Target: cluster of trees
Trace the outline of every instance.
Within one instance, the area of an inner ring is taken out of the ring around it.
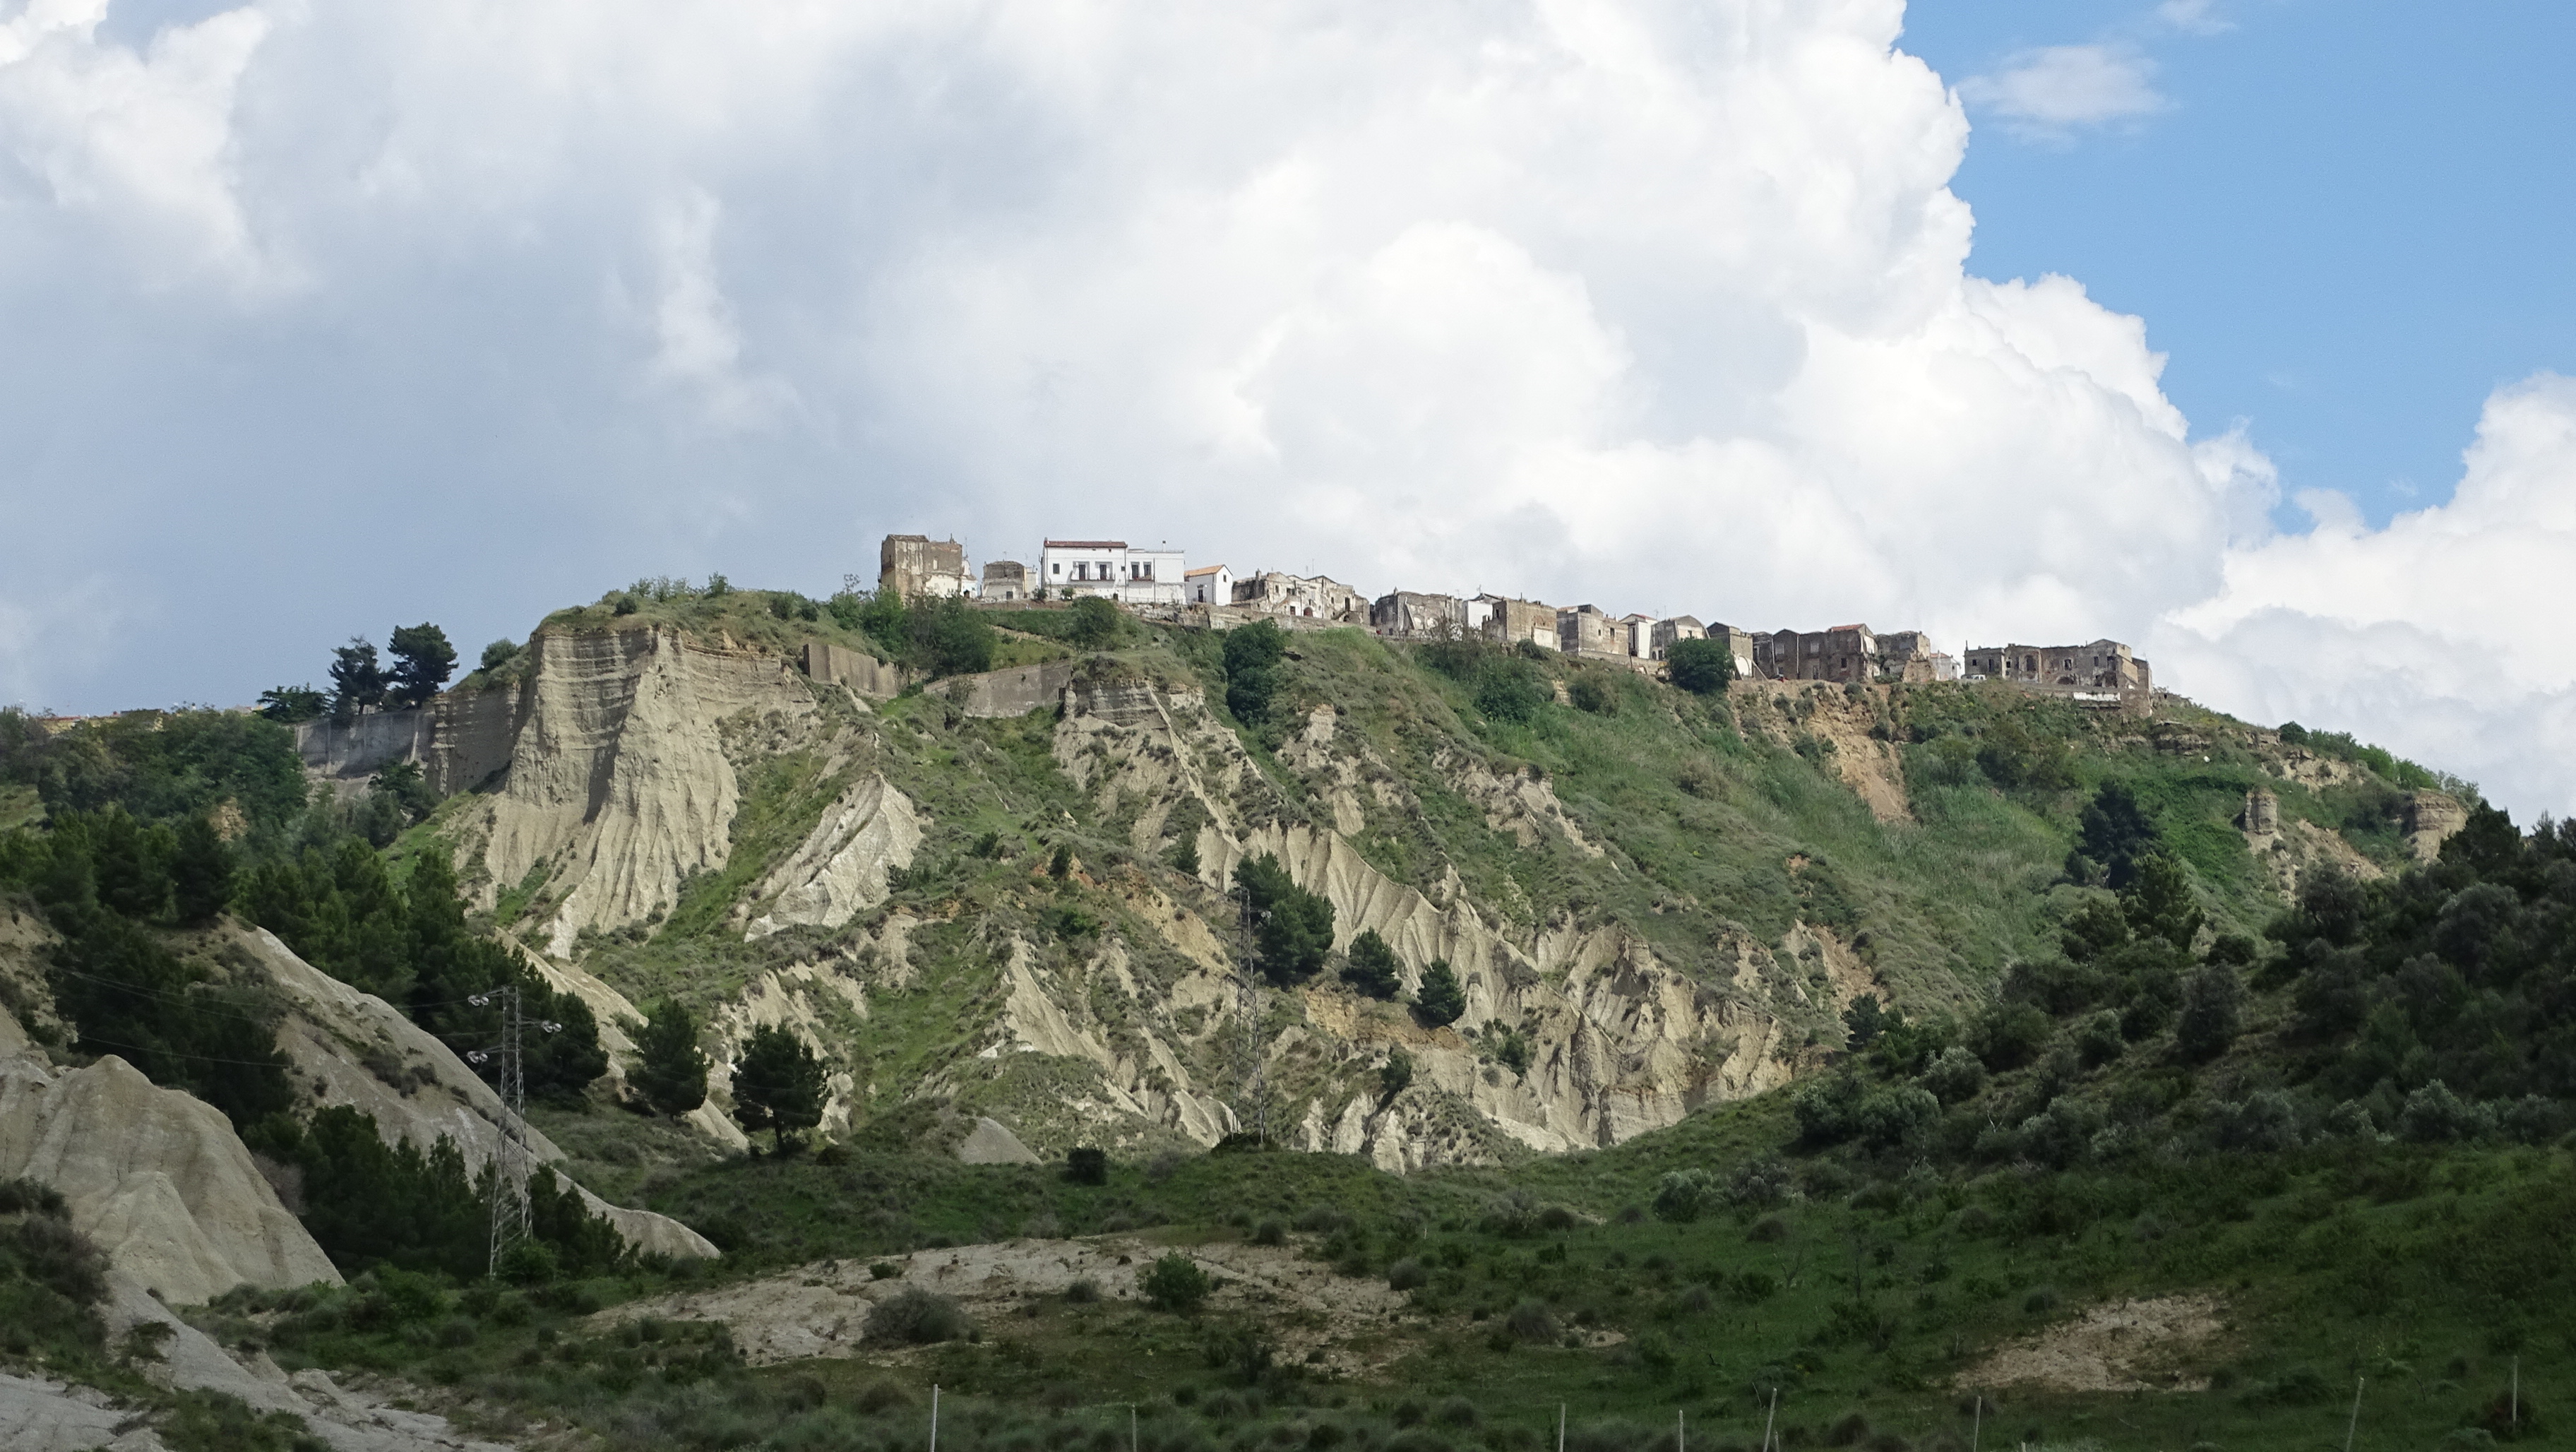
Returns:
[[[1966,1023],[1914,1022],[1867,999],[1845,1013],[1853,1062],[1847,1072],[1807,1084],[1792,1099],[1803,1137],[1811,1146],[1856,1141],[1868,1148],[1990,1160],[2024,1158],[2062,1166],[2090,1156],[2119,1154],[2144,1143],[2147,1124],[2171,1106],[2172,1077],[2225,1051],[2241,1034],[2247,990],[2243,974],[2259,957],[2255,940],[2240,934],[2209,934],[2186,866],[2164,850],[2157,829],[2124,786],[2103,787],[2085,811],[2077,855],[2119,882],[2116,891],[2092,896],[2064,922],[2058,953],[2009,967],[1996,1000]],[[2135,1090],[2106,1099],[2083,1089],[2088,1077],[2116,1061],[2139,1056],[2160,1040]],[[2020,1072],[2013,1092],[1990,1089],[1992,1077]]]
[[[75,1031],[74,1050],[91,1055],[117,1054],[157,1083],[183,1089],[214,1105],[241,1128],[286,1110],[294,1102],[285,1059],[275,1050],[275,1008],[259,992],[224,985],[174,954],[154,929],[208,921],[226,902],[232,870],[227,849],[203,818],[188,818],[176,829],[165,823],[146,823],[113,804],[102,812],[65,814],[46,834],[19,832],[0,840],[0,882],[26,888],[63,941],[53,950],[49,977],[57,1010]]]
[[[1286,633],[1273,621],[1265,619],[1227,631],[1223,637],[1222,664],[1225,677],[1225,697],[1228,710],[1245,726],[1257,726],[1267,721],[1283,676],[1281,664],[1286,648]]]
[[[2336,874],[2310,877],[2293,908],[2268,930],[2286,951],[2265,977],[2291,984],[2294,1008],[2293,1035],[2309,1050],[2319,1086],[2330,1095],[2358,1097],[2387,1128],[2414,1092],[2436,1083],[2467,1099],[2576,1098],[2576,822],[2542,822],[2526,837],[2502,810],[2479,805],[2434,862],[2395,878],[2365,884]]]
[[[923,596],[908,600],[888,589],[873,592],[837,594],[827,606],[836,623],[873,640],[893,661],[930,677],[978,673],[991,669],[997,639],[985,615],[958,597]]]
[[[1702,638],[1675,641],[1667,650],[1666,659],[1671,681],[1676,687],[1703,696],[1722,695],[1735,676],[1735,659],[1732,649],[1721,641]]]
[[[1421,648],[1421,658],[1430,668],[1467,688],[1476,711],[1490,720],[1513,723],[1525,723],[1554,700],[1554,683],[1540,664],[1550,652],[1525,640],[1508,651],[1477,639],[1459,637],[1432,642]]]
[[[1308,980],[1321,970],[1333,949],[1335,910],[1328,899],[1300,888],[1271,853],[1237,866],[1234,884],[1247,896],[1260,971],[1274,982],[1284,987]]]
[[[455,1144],[443,1137],[426,1153],[407,1142],[386,1143],[372,1118],[346,1105],[320,1109],[304,1127],[291,1120],[271,1121],[252,1134],[253,1148],[299,1171],[303,1222],[333,1263],[349,1276],[383,1265],[417,1273],[436,1272],[461,1281],[481,1278],[490,1267],[491,1168],[470,1175]],[[541,1166],[529,1177],[530,1234],[503,1273],[522,1280],[606,1274],[621,1268],[631,1254],[612,1223],[588,1211],[578,1191]]]
[[[504,1013],[497,999],[478,1004],[472,1000],[516,984],[526,1017],[561,1027],[528,1039],[522,1056],[529,1093],[569,1100],[608,1068],[592,1012],[577,996],[552,990],[515,948],[468,931],[452,865],[441,851],[418,855],[406,884],[394,884],[380,857],[352,838],[327,851],[318,848],[256,868],[239,892],[244,916],[270,930],[314,966],[401,1006],[415,1022],[461,1054],[497,1043]]]
[[[327,712],[343,725],[366,711],[421,706],[436,696],[453,674],[459,657],[441,628],[427,622],[392,630],[384,656],[365,637],[352,637],[348,644],[334,649],[328,671],[332,689],[326,694],[309,685],[275,687],[260,694],[260,712],[272,720],[289,723],[315,719]]]
[[[77,724],[58,734],[47,733],[14,708],[0,709],[0,782],[34,786],[53,819],[117,806],[146,822],[166,822],[223,811],[235,821],[245,848],[265,851],[286,836],[307,807],[308,789],[291,732],[269,720],[205,708],[135,713]]]
[[[1401,965],[1393,949],[1375,929],[1360,932],[1348,949],[1342,977],[1357,991],[1377,999],[1392,1000],[1401,994]],[[1450,964],[1444,959],[1433,961],[1422,974],[1414,1008],[1415,1016],[1429,1026],[1439,1027],[1456,1021],[1465,1012],[1464,992]]]

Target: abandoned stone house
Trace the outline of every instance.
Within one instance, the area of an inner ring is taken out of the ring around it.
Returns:
[[[2152,676],[2148,661],[2135,657],[2127,644],[2102,638],[2082,645],[2041,646],[2017,644],[1969,649],[1965,667],[1969,677],[2023,684],[2131,692],[2152,691]]]
[[[1525,640],[1549,650],[1559,648],[1558,613],[1556,608],[1542,603],[1486,594],[1475,598],[1487,611],[1484,632],[1487,638],[1505,646],[1514,646]]]
[[[1451,595],[1398,590],[1378,598],[1370,605],[1369,622],[1374,633],[1394,638],[1415,639],[1440,639],[1464,637],[1478,633],[1485,619],[1479,602],[1465,601]]]
[[[1029,568],[1020,562],[1005,560],[987,561],[982,573],[982,599],[998,601],[1018,601],[1032,598]]]
[[[1648,649],[1642,653],[1653,659],[1666,659],[1673,645],[1683,640],[1707,638],[1709,630],[1697,617],[1685,615],[1652,622],[1648,637]]]
[[[1920,683],[1956,678],[1955,661],[1934,649],[1925,633],[1909,630],[1879,634],[1859,622],[1814,632],[1778,631],[1756,633],[1749,637],[1750,675],[1765,679],[1852,682],[1899,681]]]
[[[1617,621],[1597,607],[1588,603],[1580,606],[1562,608],[1557,611],[1557,647],[1564,653],[1582,655],[1628,654],[1627,645]]]
[[[1059,598],[1098,596],[1133,605],[1181,605],[1184,600],[1185,561],[1182,551],[1165,547],[1145,548],[1114,540],[1048,540],[1041,547],[1037,588],[1054,593]]]
[[[1231,602],[1236,608],[1308,619],[1355,622],[1366,618],[1365,604],[1355,590],[1326,576],[1303,577],[1280,571],[1264,571],[1233,581]]]
[[[923,595],[953,596],[974,594],[974,584],[968,573],[963,545],[955,540],[933,541],[922,535],[887,535],[881,542],[878,587],[905,598]]]

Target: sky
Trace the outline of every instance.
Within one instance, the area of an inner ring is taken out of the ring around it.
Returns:
[[[1042,535],[1173,541],[1196,563],[1328,572],[1363,589],[1490,590],[1779,629],[1863,620],[1962,643],[2130,640],[2169,687],[2249,719],[2345,729],[2473,781],[2522,819],[2576,807],[2576,634],[2553,625],[2576,559],[2576,300],[2564,267],[2570,98],[2548,72],[2576,18],[2510,0],[2445,13],[2355,0],[2074,0],[2048,7],[1941,0],[1256,1],[1195,11],[1103,0],[922,5],[286,0],[0,0],[0,700],[72,712],[248,698],[320,674],[331,644],[432,619],[467,652],[643,575],[831,592],[891,530],[963,536],[973,558],[1026,557]]]

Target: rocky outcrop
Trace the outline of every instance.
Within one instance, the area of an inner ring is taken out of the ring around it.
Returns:
[[[534,656],[504,785],[464,829],[479,840],[485,905],[542,864],[551,900],[544,947],[555,957],[568,957],[581,930],[622,928],[670,907],[687,875],[724,866],[740,790],[721,724],[746,716],[776,749],[806,738],[816,709],[803,679],[778,655],[707,646],[660,627],[591,634],[540,632],[528,647]]]
[[[1057,706],[1074,678],[1076,664],[1068,659],[954,678],[939,685],[939,691],[968,717],[982,719],[1001,719],[1021,716],[1036,708]]]
[[[2455,798],[2437,791],[2418,790],[2407,793],[2401,805],[2401,828],[2412,856],[2418,863],[2438,860],[2443,842],[2467,825],[2467,808]]]
[[[158,1087],[119,1057],[107,1056],[80,1070],[56,1071],[22,1054],[0,1063],[0,1178],[29,1177],[64,1194],[75,1226],[101,1245],[118,1271],[172,1303],[196,1305],[244,1283],[274,1290],[341,1277],[295,1217],[285,1209],[222,1113],[187,1093]]]
[[[975,1127],[959,1145],[957,1156],[961,1162],[969,1164],[1034,1164],[1039,1159],[1008,1127],[989,1117],[978,1118]]]
[[[861,909],[883,902],[888,894],[889,871],[909,866],[923,834],[909,798],[876,774],[854,783],[836,799],[798,849],[770,872],[753,894],[757,899],[775,899],[769,911],[750,925],[746,939],[768,936],[790,925],[842,926]]]
[[[264,929],[229,929],[237,958],[265,975],[289,1007],[279,1027],[278,1046],[319,1105],[345,1104],[369,1115],[388,1139],[399,1137],[426,1151],[442,1137],[454,1141],[470,1170],[479,1171],[495,1151],[504,1110],[497,1094],[444,1044],[381,999],[339,981],[305,963]],[[606,1216],[637,1251],[684,1258],[714,1258],[716,1248],[687,1226],[652,1212],[613,1206],[576,1185],[592,1212]],[[540,1132],[529,1130],[529,1144],[539,1163],[559,1162],[564,1154]]]

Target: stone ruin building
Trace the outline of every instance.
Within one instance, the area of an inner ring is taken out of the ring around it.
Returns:
[[[982,573],[982,599],[998,601],[1020,601],[1032,598],[1031,572],[1028,566],[1016,561],[996,560],[987,562]]]
[[[933,541],[923,535],[886,535],[880,546],[879,590],[890,590],[902,597],[971,595],[975,591],[968,573],[963,545],[955,540]]]
[[[1858,623],[1809,632],[1786,631],[1757,632],[1750,636],[1751,676],[1776,680],[1813,680],[1855,683],[1886,681],[1926,683],[1957,678],[1955,663],[1947,654],[1933,650],[1928,637],[1919,631],[1905,630],[1880,634]]]
[[[2017,644],[1969,649],[1965,669],[1970,677],[2028,685],[2117,692],[2151,693],[2153,683],[2148,661],[2134,656],[2128,644],[2101,638],[2085,644],[2045,646]]]

